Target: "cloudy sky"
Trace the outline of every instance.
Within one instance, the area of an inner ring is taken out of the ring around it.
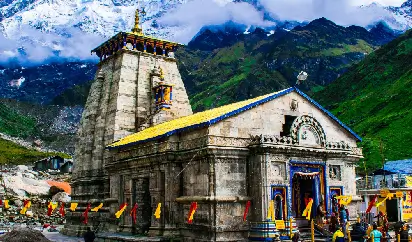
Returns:
[[[405,2],[405,0],[350,0],[351,4],[354,5],[365,5],[370,4],[374,2],[376,2],[382,5],[387,6],[398,6],[402,5],[403,2]]]

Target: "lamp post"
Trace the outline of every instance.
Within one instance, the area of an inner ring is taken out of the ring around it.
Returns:
[[[307,79],[308,75],[306,72],[302,71],[298,74],[297,79],[297,81],[295,85],[295,86],[299,85],[304,81]]]

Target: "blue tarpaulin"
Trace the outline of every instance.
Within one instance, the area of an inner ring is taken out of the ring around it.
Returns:
[[[389,161],[385,163],[384,167],[383,169],[387,171],[403,174],[408,175],[408,174],[412,174],[412,159],[407,159],[405,160]]]

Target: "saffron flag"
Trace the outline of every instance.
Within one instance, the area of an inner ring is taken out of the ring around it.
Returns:
[[[51,216],[51,215],[55,208],[56,210],[58,203],[56,202],[49,202],[48,209],[48,211],[47,215],[50,216]]]
[[[64,202],[62,202],[59,210],[60,215],[63,217],[65,216],[65,206]]]
[[[136,223],[136,215],[138,206],[136,202],[135,204],[130,212],[130,216],[132,217],[133,221],[133,223],[137,224]]]
[[[70,209],[71,211],[75,211],[78,205],[78,203],[71,203]]]
[[[123,203],[120,207],[119,209],[115,214],[116,218],[120,218],[120,217],[124,211],[127,207],[127,203]]]
[[[248,211],[250,207],[251,203],[250,201],[247,201],[243,217],[243,221],[246,221],[246,216],[247,218]]]
[[[4,200],[4,208],[7,209],[10,207],[9,204],[9,200]]]
[[[160,218],[161,210],[161,203],[158,203],[158,205],[154,215],[155,215],[155,216],[158,220]]]
[[[274,200],[271,200],[269,206],[267,219],[270,219],[271,221],[275,221],[274,208]]]
[[[302,216],[306,217],[307,220],[310,220],[311,212],[313,202],[313,198],[312,200],[311,198],[305,209],[303,212]]]
[[[91,211],[96,212],[101,208],[103,207],[103,203],[100,203],[98,206],[92,209],[91,210]]]
[[[194,214],[197,208],[197,202],[192,202],[189,210],[188,222],[190,225],[193,221]]]
[[[88,213],[91,208],[91,206],[89,202],[84,213],[83,214],[84,219],[83,222],[84,224],[88,224]]]
[[[29,209],[31,205],[31,201],[26,200],[25,202],[24,200],[24,205],[20,212],[20,214],[25,215],[27,211],[28,207]]]
[[[366,213],[370,213],[371,210],[375,204],[376,200],[378,196],[379,195],[375,195],[372,199],[370,203],[369,201],[368,209],[367,207]]]

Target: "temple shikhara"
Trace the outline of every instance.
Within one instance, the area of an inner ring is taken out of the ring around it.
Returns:
[[[67,213],[67,223],[64,230],[68,234],[80,234],[86,227],[80,219],[88,204],[97,205],[104,203],[98,212],[90,212],[87,225],[108,232],[126,232],[179,238],[183,241],[247,241],[259,229],[259,224],[268,220],[289,226],[290,221],[298,227],[307,226],[308,220],[302,215],[307,205],[307,199],[312,198],[312,217],[316,216],[316,211],[319,204],[330,213],[337,206],[335,196],[351,196],[352,201],[348,206],[351,215],[356,216],[356,201],[355,164],[362,156],[362,150],[356,147],[361,138],[329,112],[297,88],[293,87],[240,102],[193,114],[187,93],[177,66],[175,51],[181,44],[144,35],[139,25],[139,11],[137,11],[135,25],[131,32],[120,32],[92,51],[100,58],[97,72],[89,94],[78,134],[72,189],[72,200],[79,203],[76,211]],[[124,214],[118,219],[114,215],[123,204],[128,204]],[[193,202],[197,205],[192,221],[188,222]],[[136,222],[128,214],[136,203]],[[279,228],[279,233],[284,236],[290,233],[287,229],[283,232]],[[244,211],[248,203],[250,207],[246,216]]]

